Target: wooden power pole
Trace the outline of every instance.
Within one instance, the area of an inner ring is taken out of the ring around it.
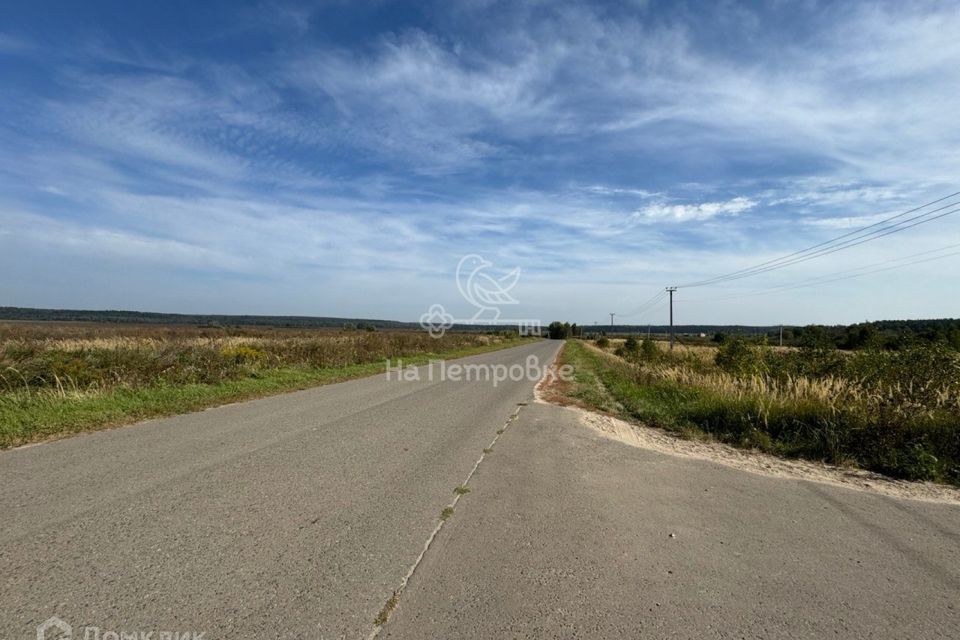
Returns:
[[[672,350],[674,347],[674,343],[675,339],[674,334],[673,297],[673,293],[678,289],[674,286],[675,287],[667,287],[666,290],[669,294],[670,318],[670,349]]]

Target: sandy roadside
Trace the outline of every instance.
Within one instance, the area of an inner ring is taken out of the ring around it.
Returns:
[[[581,423],[600,435],[626,444],[675,456],[705,460],[732,467],[745,472],[785,478],[806,480],[899,498],[941,503],[960,504],[960,489],[935,483],[902,481],[861,469],[839,467],[811,461],[785,459],[754,450],[739,449],[723,443],[682,439],[663,430],[629,422],[613,416],[572,405],[566,400],[562,384],[556,376],[547,375],[535,388],[535,400],[540,403],[553,404],[577,413]]]

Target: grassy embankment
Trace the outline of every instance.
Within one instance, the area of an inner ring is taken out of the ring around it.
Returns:
[[[905,479],[928,480],[960,485],[960,355],[947,347],[924,345],[898,352],[863,351],[844,355],[828,349],[779,350],[733,341],[719,348],[699,347],[669,353],[653,343],[632,343],[630,350],[614,343],[602,348],[580,341],[568,341],[561,359],[575,367],[575,382],[566,393],[579,403],[690,438],[710,438],[787,457],[796,457],[857,466]]]
[[[404,365],[477,354],[520,344],[522,339],[471,334],[449,334],[438,340],[417,332],[390,333],[253,329],[206,329],[93,325],[0,324],[0,449],[68,434],[126,424],[144,419],[198,410],[202,408],[381,373],[387,359],[403,359]]]

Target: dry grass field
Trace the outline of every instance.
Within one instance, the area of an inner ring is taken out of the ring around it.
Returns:
[[[0,322],[0,447],[7,447],[82,430],[114,425],[149,417],[198,409],[205,406],[372,374],[383,370],[386,360],[402,358],[410,363],[465,355],[510,346],[519,338],[471,333],[449,333],[438,340],[418,331],[347,331],[327,329],[235,328],[82,323]]]

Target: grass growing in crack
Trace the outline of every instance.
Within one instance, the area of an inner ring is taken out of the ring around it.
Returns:
[[[484,448],[483,451],[484,454],[488,454],[492,453],[493,449],[491,448]]]
[[[374,624],[378,626],[383,626],[387,621],[390,615],[397,605],[399,600],[399,593],[395,590],[391,596],[387,601],[375,619]]]
[[[457,487],[456,487],[453,492],[457,495],[464,495],[470,492],[471,491],[469,487],[462,485]]]
[[[497,434],[500,435],[504,433],[506,429],[502,428],[496,431]]]
[[[443,509],[441,513],[441,520],[446,520],[453,515],[454,511],[453,507],[448,506]]]

